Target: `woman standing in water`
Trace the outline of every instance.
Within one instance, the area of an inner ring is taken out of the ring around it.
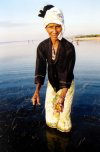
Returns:
[[[46,93],[45,104],[46,119],[46,123],[49,127],[56,128],[61,131],[64,132],[68,132],[70,131],[72,127],[71,120],[70,116],[71,110],[72,101],[74,93],[74,76],[73,71],[75,63],[75,50],[73,44],[72,44],[64,38],[63,39],[64,25],[64,18],[62,12],[58,8],[53,6],[54,5],[48,5],[43,8],[43,10],[40,10],[40,14],[38,16],[42,17],[44,21],[44,25],[47,32],[49,36],[49,38],[43,41],[38,45],[37,52],[36,64],[35,75],[35,79],[36,89],[32,98],[33,105],[37,105],[40,104],[40,94],[39,96],[41,86],[44,82],[46,73],[46,68],[48,64],[48,81]]]

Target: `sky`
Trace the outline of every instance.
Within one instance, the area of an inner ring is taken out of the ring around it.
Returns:
[[[65,31],[64,36],[69,37],[74,35],[91,34],[100,34],[100,0],[0,0],[0,42],[7,41],[12,41],[19,40],[17,41],[24,40],[35,40],[44,38],[48,36],[43,25],[43,21],[42,18],[38,17],[39,10],[43,8],[43,6],[48,5],[46,4],[51,4],[58,7],[60,9],[61,9],[64,15],[65,25]]]

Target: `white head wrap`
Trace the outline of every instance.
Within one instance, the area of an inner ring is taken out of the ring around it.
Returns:
[[[45,28],[48,24],[52,23],[59,24],[62,26],[62,30],[58,36],[58,39],[61,40],[63,35],[64,29],[64,17],[62,11],[57,8],[58,7],[54,7],[49,10],[47,10],[47,11],[44,18],[44,24]]]

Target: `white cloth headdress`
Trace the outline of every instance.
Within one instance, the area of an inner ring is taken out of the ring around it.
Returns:
[[[64,29],[64,17],[62,11],[57,8],[58,7],[54,7],[49,10],[47,10],[47,11],[44,18],[44,24],[45,28],[48,24],[52,23],[59,24],[62,26],[62,30],[60,34],[58,35],[58,39],[61,40],[63,35]]]

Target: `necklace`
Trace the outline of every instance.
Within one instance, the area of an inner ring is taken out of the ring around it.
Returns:
[[[54,55],[56,55],[56,49],[55,51],[54,47],[52,47],[52,52],[53,50]]]
[[[57,49],[54,49],[53,45],[52,48],[52,59],[55,60],[56,56]]]

